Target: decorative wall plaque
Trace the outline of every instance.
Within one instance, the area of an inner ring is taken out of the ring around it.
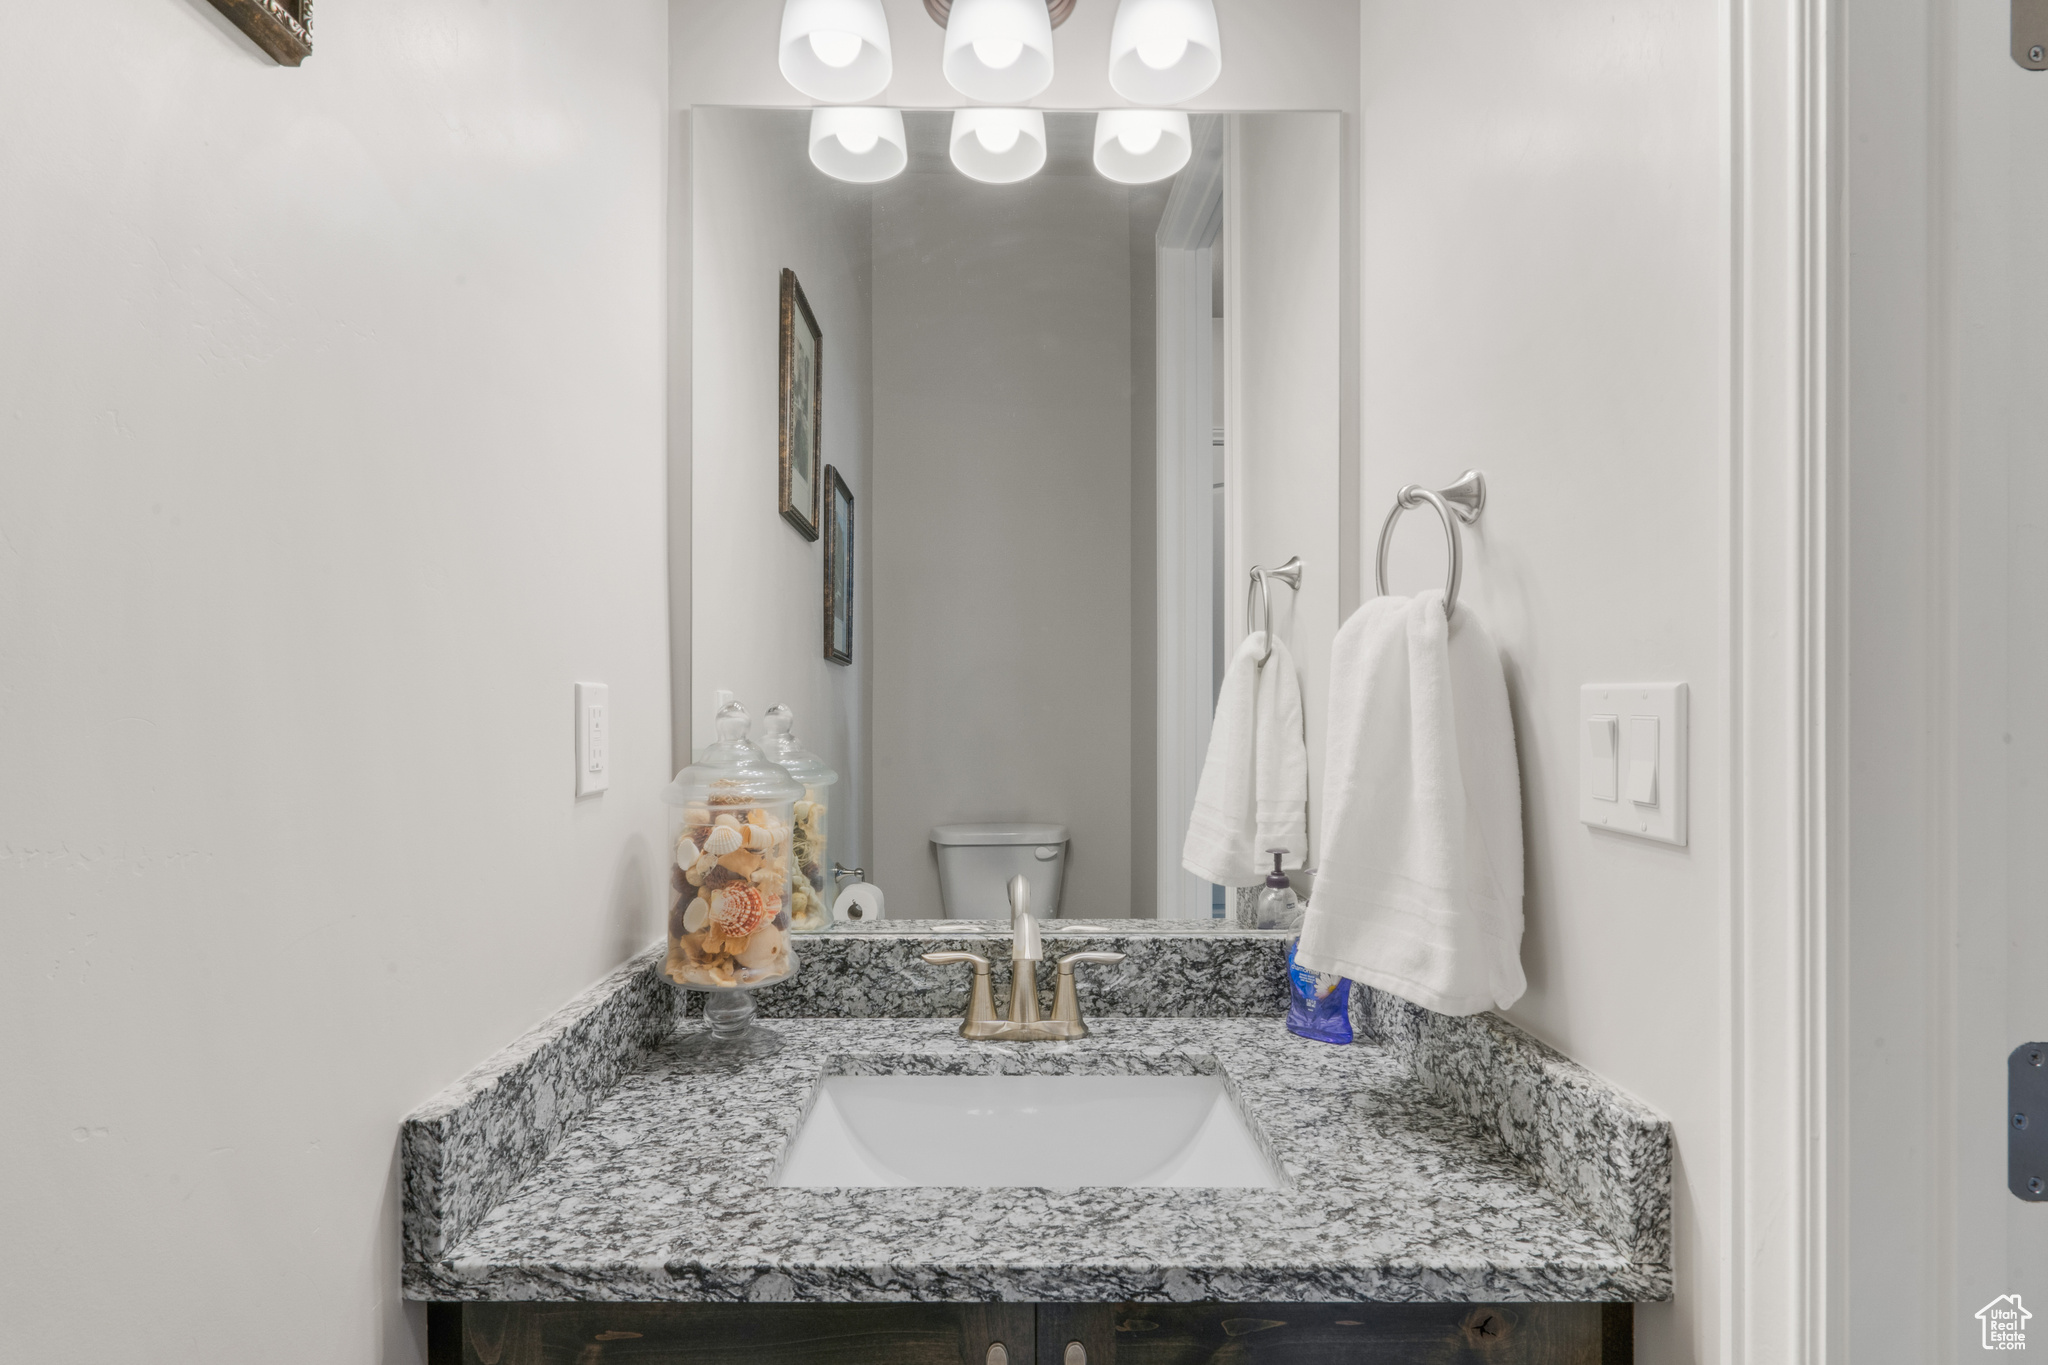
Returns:
[[[313,0],[210,0],[213,4],[280,65],[297,67],[312,52],[311,29]]]

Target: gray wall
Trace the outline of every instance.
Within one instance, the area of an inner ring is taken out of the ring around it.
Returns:
[[[950,172],[910,172],[877,188],[873,202],[874,495],[865,508],[872,562],[874,877],[886,887],[891,917],[936,917],[942,910],[928,831],[937,823],[1012,818],[1065,822],[1073,838],[1063,911],[1070,916],[1128,915],[1132,881],[1132,298],[1129,191],[1092,174],[1044,174],[1018,187],[981,186]]]
[[[699,747],[711,740],[716,690],[730,690],[748,707],[759,740],[766,709],[781,701],[796,711],[798,737],[843,776],[831,794],[829,857],[860,866],[868,844],[861,774],[864,758],[867,576],[857,560],[854,665],[831,663],[823,654],[823,533],[809,541],[779,514],[779,321],[781,269],[795,271],[823,338],[822,464],[837,468],[855,497],[857,555],[864,553],[870,440],[869,198],[866,189],[825,177],[807,160],[807,116],[789,111],[707,108],[692,114],[694,257],[691,576],[670,590],[691,600],[691,674],[674,680],[690,692],[686,709]]]

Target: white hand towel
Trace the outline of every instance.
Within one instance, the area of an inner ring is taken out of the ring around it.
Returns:
[[[1276,637],[1264,667],[1258,664],[1268,636],[1255,631],[1242,642],[1226,671],[1220,690],[1210,741],[1184,845],[1183,867],[1203,880],[1233,886],[1258,884],[1272,868],[1267,849],[1286,848],[1285,866],[1301,867],[1307,858],[1307,760],[1299,678],[1286,644]]]
[[[1321,862],[1295,961],[1312,970],[1334,972],[1444,1014],[1463,1015],[1512,1004],[1527,987],[1518,955],[1522,931],[1523,861],[1519,772],[1499,651],[1469,605],[1460,605],[1447,630],[1439,590],[1410,599],[1381,597],[1368,602],[1343,625],[1333,644]]]

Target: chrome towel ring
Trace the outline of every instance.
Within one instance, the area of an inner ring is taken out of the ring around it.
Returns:
[[[1271,610],[1269,579],[1278,579],[1292,589],[1299,590],[1303,566],[1300,556],[1292,556],[1283,564],[1271,570],[1255,565],[1251,568],[1247,592],[1246,612],[1248,629],[1256,618],[1253,614],[1253,588],[1258,590],[1263,606],[1264,625],[1260,628],[1267,634],[1266,647],[1256,666],[1262,668],[1272,655]]]
[[[1454,612],[1462,576],[1462,548],[1459,522],[1471,524],[1477,521],[1485,507],[1485,481],[1482,473],[1469,469],[1451,485],[1437,491],[1410,484],[1399,490],[1396,502],[1385,521],[1378,542],[1375,570],[1375,584],[1379,595],[1387,595],[1386,570],[1391,534],[1402,512],[1426,502],[1435,509],[1444,527],[1449,546],[1449,569],[1443,607],[1447,618]]]

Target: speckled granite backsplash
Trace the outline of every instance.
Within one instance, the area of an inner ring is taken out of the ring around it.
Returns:
[[[1085,948],[1124,952],[1123,963],[1079,968],[1075,979],[1084,1017],[1236,1017],[1277,1015],[1287,1009],[1283,936],[1242,932],[1219,921],[1052,921],[1043,922],[1044,959],[1039,984],[1042,1010],[1050,1016],[1056,977],[1051,965],[1058,956]],[[989,958],[997,999],[1007,1000],[1010,976],[1008,925],[989,921],[884,921],[871,928],[795,936],[794,947],[802,966],[795,977],[758,993],[757,1006],[762,1017],[936,1018],[964,1016],[973,977],[967,965],[935,966],[921,961],[921,953],[962,949]]]

